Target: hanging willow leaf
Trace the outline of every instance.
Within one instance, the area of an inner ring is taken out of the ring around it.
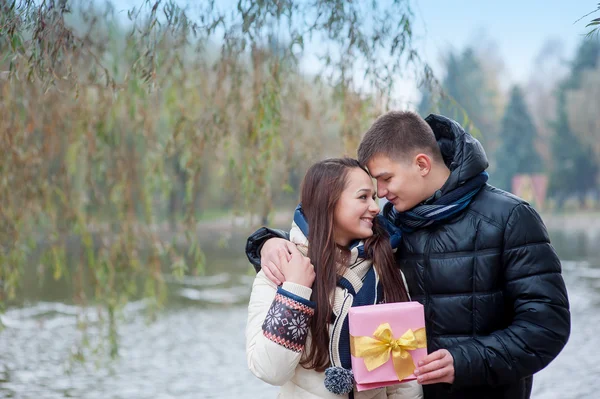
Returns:
[[[597,19],[594,19],[589,23],[585,26],[587,27],[591,26],[600,25],[600,18],[595,18]]]
[[[353,153],[360,136],[370,121],[392,101],[391,88],[404,71],[425,67],[412,43],[413,17],[409,1],[396,0],[383,7],[375,2],[349,2],[338,0],[237,1],[237,8],[225,9],[220,2],[200,0],[192,16],[173,1],[142,0],[126,13],[128,23],[117,25],[115,8],[88,1],[25,1],[0,2],[0,70],[9,72],[0,82],[0,153],[15,155],[0,157],[0,306],[15,298],[24,274],[32,271],[33,256],[22,242],[33,237],[43,255],[43,270],[51,270],[57,279],[77,279],[74,300],[81,305],[94,305],[108,313],[109,353],[117,355],[117,314],[128,300],[146,299],[154,313],[163,306],[167,296],[162,274],[170,272],[180,277],[190,273],[203,274],[213,268],[203,252],[201,216],[219,206],[222,214],[230,212],[248,216],[248,224],[268,220],[279,200],[291,201],[298,192],[299,179],[306,165],[320,157]],[[300,64],[321,58],[312,75],[305,74]],[[225,245],[228,235],[218,231],[218,243]]]

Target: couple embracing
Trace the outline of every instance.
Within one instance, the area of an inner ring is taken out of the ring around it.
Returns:
[[[436,114],[424,119],[412,112],[390,112],[379,117],[363,137],[358,150],[358,159],[330,159],[313,164],[304,178],[300,201],[289,233],[263,227],[248,238],[246,253],[258,272],[252,288],[246,332],[247,358],[250,370],[260,379],[281,387],[279,398],[387,398],[402,399],[481,398],[525,399],[530,397],[534,373],[548,365],[564,347],[570,334],[570,315],[566,289],[561,274],[561,266],[539,214],[522,199],[487,184],[487,159],[481,144],[453,120]],[[411,301],[418,301],[424,308],[428,355],[420,361],[414,373],[416,381],[360,392],[353,390],[347,326],[348,308],[368,304]],[[375,197],[388,199],[381,211]]]

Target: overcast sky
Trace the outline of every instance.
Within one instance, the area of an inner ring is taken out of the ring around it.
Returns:
[[[497,51],[496,57],[504,64],[503,86],[508,87],[513,84],[525,84],[534,71],[534,62],[544,44],[551,40],[561,42],[565,60],[571,60],[586,30],[585,25],[593,18],[600,17],[600,12],[591,15],[576,23],[575,21],[596,8],[597,0],[509,0],[497,1],[475,0],[412,0],[411,4],[415,15],[414,26],[415,44],[423,59],[430,64],[438,77],[443,78],[443,68],[441,68],[441,56],[450,50],[461,51],[467,46],[475,44],[492,45]],[[420,96],[410,75],[397,86],[396,95],[402,103],[416,103]],[[122,0],[115,2],[117,10],[124,10],[143,2],[135,0]],[[315,72],[314,59],[307,55],[304,59],[303,64],[307,73]],[[234,7],[238,0],[220,0],[216,3],[220,7]],[[177,2],[193,9],[197,2],[181,0]],[[308,52],[311,45],[316,48],[320,43],[306,45]],[[121,15],[127,17],[125,11]]]

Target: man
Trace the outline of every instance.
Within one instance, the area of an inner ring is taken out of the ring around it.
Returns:
[[[523,200],[487,184],[487,159],[481,144],[452,120],[438,115],[431,115],[425,120],[412,112],[390,112],[381,116],[366,133],[358,149],[358,157],[377,181],[378,196],[388,199],[382,215],[395,222],[404,232],[396,257],[398,265],[405,274],[412,299],[424,304],[429,355],[419,365],[416,374],[427,399],[442,398],[530,398],[532,386],[532,376],[551,362],[566,344],[570,331],[569,306],[559,260],[550,243],[546,229],[538,214]],[[247,254],[252,263],[262,268],[272,280],[281,282],[283,278],[277,267],[276,254],[282,247],[290,251],[296,250],[284,240],[271,237],[285,237],[284,233],[262,227],[248,239]]]

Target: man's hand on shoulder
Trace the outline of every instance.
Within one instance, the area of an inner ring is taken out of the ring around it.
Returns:
[[[450,352],[445,349],[440,349],[428,355],[419,362],[419,367],[414,373],[417,377],[418,382],[423,385],[441,383],[446,383],[453,384],[455,375],[454,370],[454,360]]]
[[[261,268],[266,276],[275,284],[280,285],[286,281],[281,269],[282,266],[279,260],[279,251],[282,250],[287,254],[287,260],[290,261],[292,251],[298,251],[291,242],[281,238],[271,238],[265,242],[261,249],[260,255],[261,257]]]

